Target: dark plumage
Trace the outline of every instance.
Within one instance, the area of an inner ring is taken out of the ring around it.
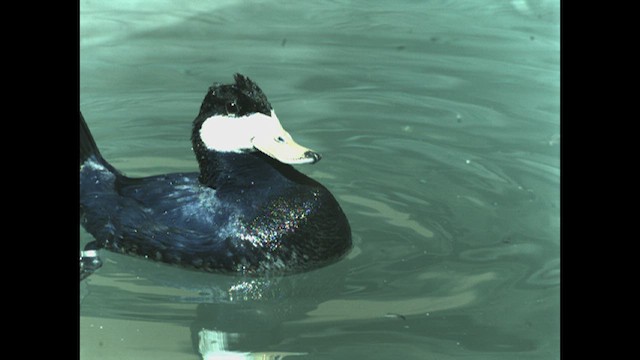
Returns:
[[[192,142],[200,172],[167,174],[142,178],[130,178],[120,173],[102,158],[83,118],[80,113],[80,202],[81,224],[97,240],[90,246],[211,272],[254,274],[287,274],[311,270],[339,260],[351,247],[350,227],[345,215],[332,194],[321,184],[276,159],[280,156],[280,143],[285,142],[294,147],[294,157],[288,153],[280,159],[294,163],[311,163],[319,160],[319,154],[295,144],[288,134],[267,136],[267,156],[250,145],[220,151],[212,140],[218,135],[215,130],[232,127],[242,133],[244,122],[260,126],[277,120],[265,95],[256,84],[244,76],[236,74],[234,84],[225,85],[215,84],[207,92],[198,115],[193,123]],[[265,140],[261,132],[247,129],[248,141],[263,144]],[[234,139],[237,135],[229,134],[228,139]],[[209,129],[203,129],[205,121]],[[241,133],[238,138],[245,141]]]

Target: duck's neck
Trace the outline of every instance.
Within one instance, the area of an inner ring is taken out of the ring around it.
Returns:
[[[294,169],[291,165],[284,164],[259,152],[243,153],[224,153],[212,151],[207,152],[198,157],[200,172],[199,180],[202,184],[215,189],[219,189],[225,186],[246,187],[251,187],[265,183],[271,183],[284,181],[287,179],[295,183],[302,184],[315,185],[318,183]]]
[[[223,153],[211,151],[207,151],[206,153],[199,156],[198,160],[200,172],[199,179],[202,184],[217,189],[227,185],[235,185],[237,186],[250,185],[253,180],[257,175],[249,169],[259,166],[263,169],[257,170],[259,174],[269,169],[262,168],[260,162],[251,154]]]

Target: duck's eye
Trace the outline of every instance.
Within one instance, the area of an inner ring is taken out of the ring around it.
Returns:
[[[285,143],[285,139],[283,137],[279,136],[275,138],[275,141],[278,143]]]
[[[226,103],[226,110],[228,114],[236,114],[238,110],[237,104],[233,101]]]

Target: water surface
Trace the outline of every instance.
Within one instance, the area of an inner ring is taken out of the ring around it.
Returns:
[[[197,169],[189,140],[191,124],[208,87],[214,82],[230,82],[235,71],[253,78],[266,93],[285,127],[302,144],[323,153],[322,162],[297,168],[325,184],[340,202],[351,223],[355,247],[346,260],[318,271],[284,278],[253,280],[193,272],[104,252],[105,266],[81,284],[80,354],[82,359],[199,359],[192,339],[203,327],[226,342],[226,351],[239,358],[290,356],[305,359],[444,359],[465,357],[476,359],[559,359],[559,3],[542,0],[431,1],[327,0],[310,2],[294,1],[150,1],[80,1],[80,107],[105,158],[132,177]],[[92,238],[81,230],[81,246]]]

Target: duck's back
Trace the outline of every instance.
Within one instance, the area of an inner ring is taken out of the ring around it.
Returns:
[[[172,253],[181,248],[187,251],[202,251],[203,246],[215,246],[219,239],[214,235],[219,234],[217,224],[225,222],[225,209],[215,202],[215,190],[198,185],[196,173],[172,174],[134,179],[111,173],[95,167],[81,172],[80,181],[81,221],[86,230],[93,235],[102,246],[110,250],[162,260],[162,256],[171,257]]]

